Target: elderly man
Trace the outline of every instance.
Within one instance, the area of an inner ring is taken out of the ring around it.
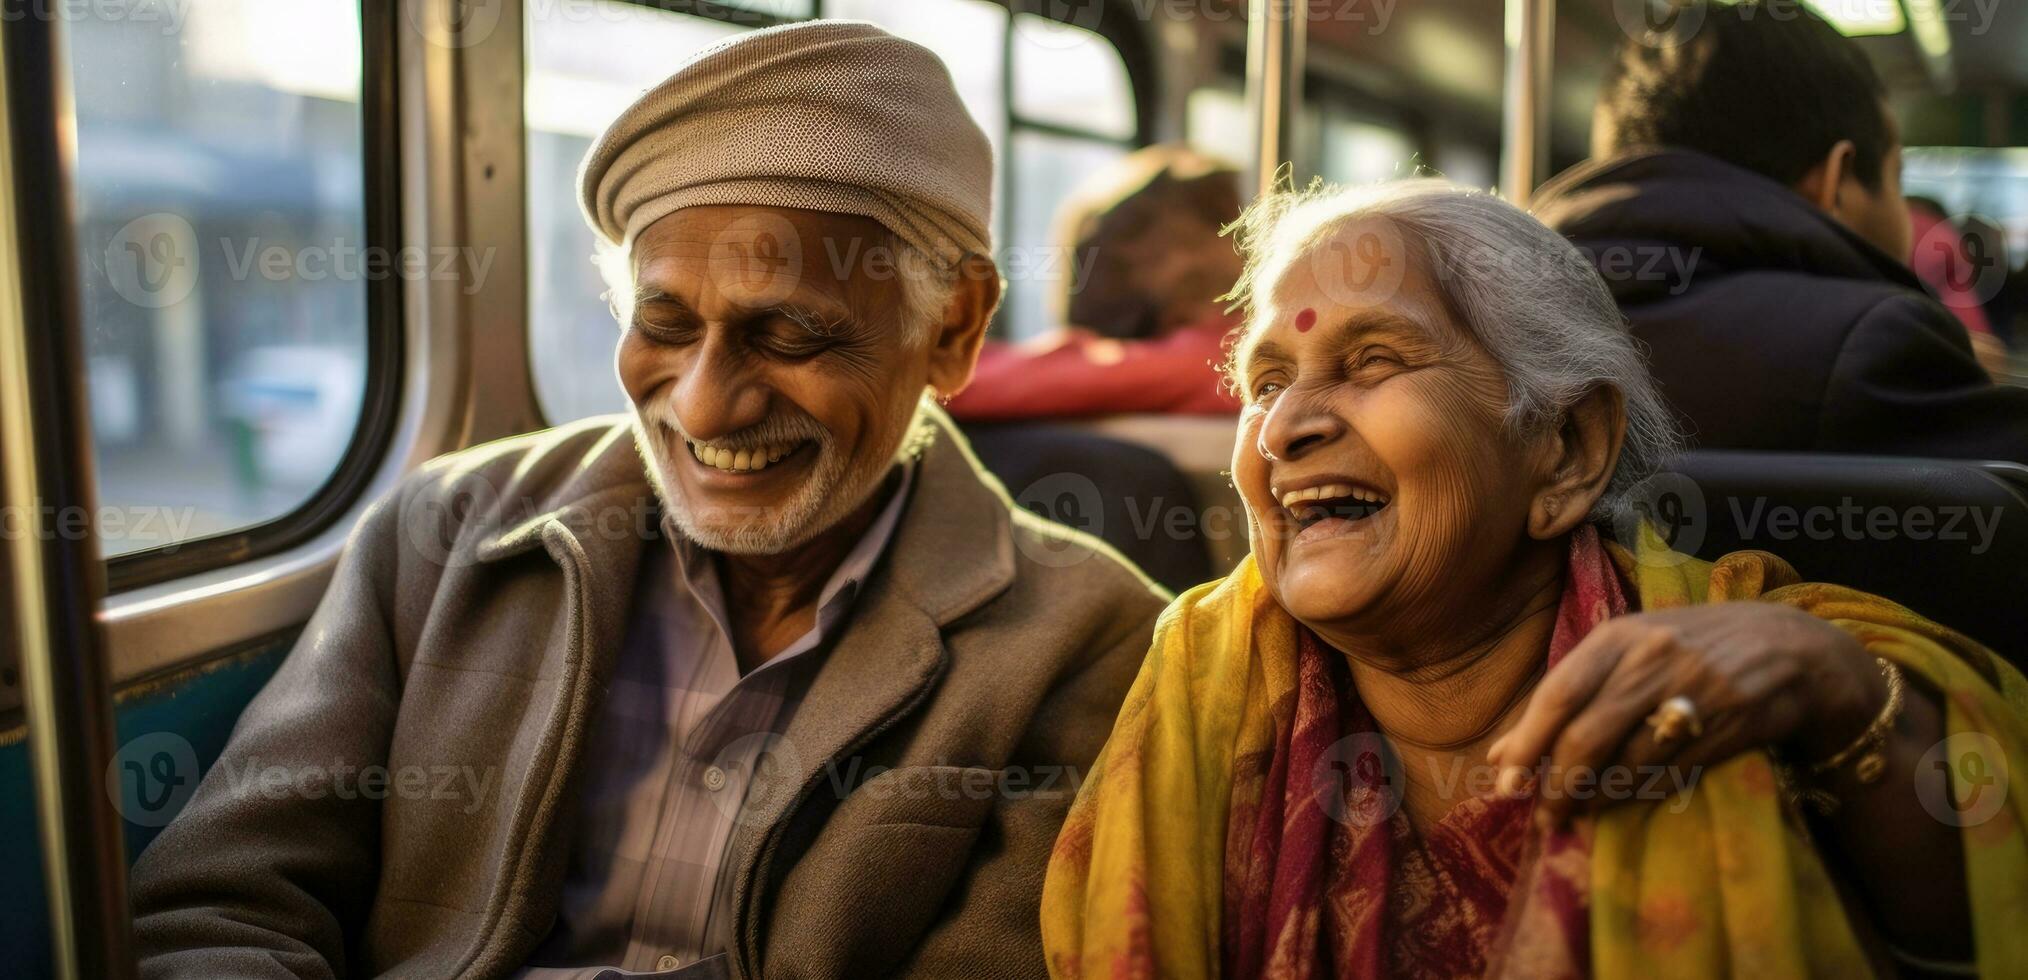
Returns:
[[[616,364],[636,417],[591,421],[471,450],[427,467],[365,518],[320,610],[184,811],[134,869],[137,928],[147,976],[619,976],[621,971],[708,976],[1040,976],[1037,899],[1054,832],[1144,653],[1162,597],[1102,545],[1013,509],[924,394],[948,395],[965,386],[1000,288],[989,254],[991,151],[930,52],[865,25],[822,23],[763,31],[703,53],[621,115],[587,155],[579,184],[625,327]]]

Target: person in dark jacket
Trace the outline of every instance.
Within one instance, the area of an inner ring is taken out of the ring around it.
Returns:
[[[1701,4],[1675,22],[1676,35],[1641,38],[1625,46],[1604,88],[1594,122],[1593,159],[1545,184],[1534,201],[1538,217],[1573,240],[1605,276],[1637,336],[1650,348],[1652,369],[1698,447],[2028,460],[2028,390],[1995,385],[1975,359],[1965,328],[1927,293],[1905,262],[1910,250],[1909,220],[1900,195],[1900,139],[1879,78],[1856,45],[1796,3]]]

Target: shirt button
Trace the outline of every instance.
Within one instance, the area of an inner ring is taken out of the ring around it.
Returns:
[[[657,962],[657,969],[663,971],[674,970],[679,964],[679,960],[675,955],[669,954],[665,954],[660,957]]]
[[[724,771],[718,767],[714,766],[707,769],[703,775],[703,783],[706,789],[713,792],[723,789],[727,781]]]

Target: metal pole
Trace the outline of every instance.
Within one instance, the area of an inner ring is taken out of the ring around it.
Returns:
[[[1525,208],[1549,165],[1548,112],[1551,94],[1556,0],[1507,0],[1505,34],[1506,65],[1504,90],[1501,187],[1510,202]]]
[[[1297,150],[1296,129],[1303,98],[1303,76],[1305,71],[1308,0],[1250,0],[1248,25],[1247,104],[1255,142],[1254,172],[1257,190],[1263,194],[1272,191],[1279,166],[1294,162]]]
[[[90,522],[95,509],[68,179],[74,142],[59,17],[20,17],[0,23],[0,484],[13,526],[5,547],[12,603],[11,644],[18,650],[49,907],[55,976],[62,978],[132,978],[122,825],[103,781],[113,753],[114,729],[102,634],[95,618],[103,595],[103,570]]]

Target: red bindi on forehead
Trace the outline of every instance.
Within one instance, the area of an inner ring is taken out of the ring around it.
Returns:
[[[1294,322],[1295,328],[1300,332],[1306,332],[1314,326],[1317,320],[1317,314],[1314,309],[1306,308],[1298,313]]]

